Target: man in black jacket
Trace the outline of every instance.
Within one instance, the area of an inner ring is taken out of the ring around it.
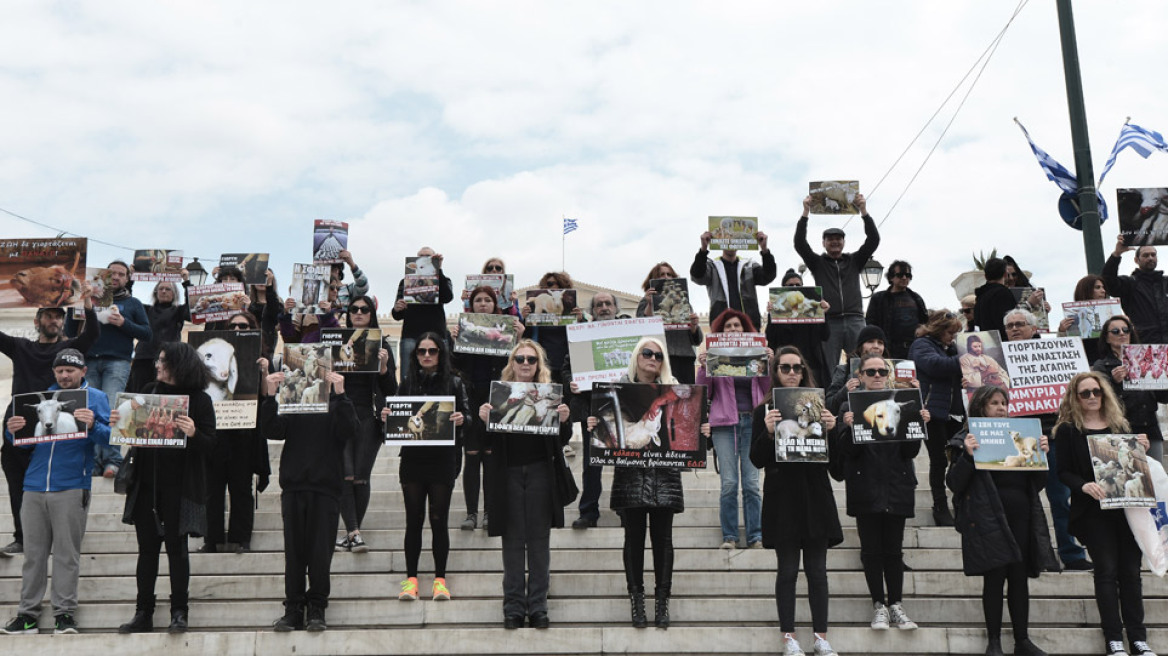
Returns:
[[[1118,275],[1118,268],[1123,253],[1134,248],[1124,244],[1120,234],[1113,252],[1103,267],[1101,275],[1108,290],[1112,296],[1120,299],[1124,311],[1130,318],[1143,343],[1164,343],[1168,336],[1168,284],[1162,271],[1157,270],[1157,250],[1151,246],[1143,246],[1135,250],[1137,268],[1130,277]]]
[[[997,330],[1004,342],[1007,338],[1004,321],[1005,314],[1018,305],[1013,294],[1005,284],[1007,269],[1006,262],[998,258],[991,258],[985,262],[984,269],[986,284],[975,289],[976,301],[974,308],[974,323],[980,331]]]
[[[926,305],[922,298],[908,287],[913,277],[911,264],[897,259],[889,267],[885,277],[889,283],[889,289],[874,293],[870,300],[865,318],[867,324],[881,326],[887,339],[887,349],[893,358],[907,359],[909,348],[916,336],[916,329],[928,320]]]
[[[443,272],[443,255],[435,252],[431,247],[423,247],[417,253],[417,257],[429,257],[438,278],[438,304],[408,303],[404,300],[404,279],[399,282],[391,314],[394,319],[402,321],[401,336],[399,346],[399,362],[403,363],[401,370],[401,386],[406,387],[408,368],[405,364],[409,362],[417,345],[418,337],[427,332],[435,332],[441,335],[446,335],[446,319],[444,305],[454,300],[452,282]]]

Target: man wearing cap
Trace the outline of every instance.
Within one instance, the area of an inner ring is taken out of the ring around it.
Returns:
[[[854,253],[844,253],[845,233],[841,228],[829,228],[823,232],[824,253],[816,254],[807,241],[807,234],[811,197],[807,196],[803,202],[803,212],[797,224],[794,239],[795,249],[811,272],[817,285],[823,288],[823,298],[831,305],[826,316],[831,333],[824,345],[824,357],[829,366],[840,361],[841,353],[847,345],[855,343],[861,329],[865,326],[860,279],[860,272],[879,245],[880,239],[876,224],[866,210],[866,200],[862,194],[857,194],[854,203],[862,216],[866,238],[861,247]]]
[[[33,325],[39,337],[34,341],[0,332],[0,351],[12,360],[13,374],[11,395],[42,391],[54,383],[52,364],[57,354],[70,347],[84,352],[96,341],[100,330],[89,293],[89,287],[86,283],[83,287],[86,321],[84,330],[76,339],[63,339],[66,310],[61,308],[42,308],[37,310]],[[6,477],[14,527],[14,541],[0,549],[0,558],[22,552],[23,532],[20,518],[24,481],[31,454],[30,450],[17,448],[5,440],[0,450],[0,464]],[[5,412],[5,421],[14,411],[10,403]]]
[[[84,356],[77,349],[67,348],[56,354],[52,369],[56,381],[48,390],[88,389],[87,407],[71,411],[77,424],[85,427],[86,437],[37,444],[31,447],[17,447],[30,452],[31,458],[23,484],[24,498],[20,516],[27,538],[22,574],[22,588],[16,617],[0,630],[3,634],[34,634],[39,632],[38,622],[47,581],[50,551],[53,559],[53,577],[51,597],[56,634],[77,633],[76,614],[81,542],[85,531],[90,496],[94,445],[109,445],[109,399],[100,390],[90,389],[85,379],[86,365]],[[15,433],[26,427],[25,417],[13,415],[6,420],[5,444],[11,443]]]
[[[764,287],[775,280],[778,272],[775,260],[767,245],[767,235],[760,231],[755,234],[760,249],[761,263],[739,258],[736,250],[723,250],[721,257],[716,260],[709,258],[709,244],[713,236],[709,230],[700,235],[701,245],[690,268],[690,279],[696,284],[706,287],[710,303],[709,318],[710,324],[727,308],[738,310],[750,317],[755,326],[760,326],[760,314],[755,287]]]

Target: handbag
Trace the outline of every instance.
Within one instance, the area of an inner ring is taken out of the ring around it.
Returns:
[[[129,488],[133,486],[137,479],[136,463],[137,457],[136,447],[132,447],[128,452],[121,467],[118,470],[114,480],[114,487],[115,493],[124,495],[128,493]]]
[[[573,503],[579,495],[579,490],[573,474],[564,460],[556,459],[553,464],[553,471],[555,479],[554,483],[561,503],[565,507]]]

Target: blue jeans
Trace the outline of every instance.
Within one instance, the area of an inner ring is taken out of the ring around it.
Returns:
[[[1055,449],[1051,449],[1047,454],[1049,468],[1047,484],[1045,490],[1049,502],[1052,521],[1054,528],[1059,556],[1064,565],[1087,559],[1087,554],[1083,547],[1078,544],[1069,532],[1069,502],[1071,493],[1069,488],[1059,479],[1057,462],[1055,458]]]
[[[131,361],[106,358],[88,360],[86,379],[90,387],[102,390],[109,398],[110,408],[116,407],[116,396],[125,390],[131,372]],[[121,467],[123,462],[121,447],[116,445],[107,446],[95,445],[94,468],[95,475],[100,475],[107,466]]]
[[[738,423],[734,426],[712,427],[712,438],[719,462],[721,481],[720,506],[720,517],[723,539],[737,542],[739,517],[737,496],[740,480],[742,491],[742,504],[745,522],[747,544],[761,541],[761,498],[759,488],[759,471],[749,460],[752,432],[752,420],[750,412],[741,412],[738,416]]]

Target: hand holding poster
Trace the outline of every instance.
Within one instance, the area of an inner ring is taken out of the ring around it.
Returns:
[[[708,248],[712,250],[759,250],[759,245],[757,240],[758,226],[758,219],[754,217],[724,216],[709,216],[708,221],[708,230],[712,235]]]
[[[193,331],[187,333],[187,341],[200,355],[211,376],[206,392],[213,402],[217,429],[247,429],[256,427],[259,388],[261,383],[261,374],[257,361],[261,356],[261,333],[257,330]]]
[[[188,416],[189,397],[185,395],[159,395],[119,393],[111,412],[110,423],[110,444],[144,447],[186,448],[188,435],[177,426],[176,419]]]
[[[314,225],[313,263],[318,264],[334,264],[343,262],[340,256],[341,252],[347,250],[348,232],[348,226],[346,222],[327,220],[315,220]]]
[[[859,210],[854,204],[855,197],[859,194],[859,181],[816,181],[809,183],[809,194],[811,198],[810,214],[858,214]]]
[[[768,310],[771,324],[792,324],[825,323],[825,311],[822,305],[823,300],[822,287],[778,287],[769,289],[769,299]]]
[[[156,282],[181,282],[183,265],[182,251],[160,249],[134,250],[133,267],[130,277],[133,281]]]
[[[13,419],[20,419],[16,423],[24,422],[22,426],[13,431],[13,445],[18,446],[30,446],[42,443],[86,438],[88,434],[86,424],[74,418],[74,412],[88,407],[88,389],[70,389],[18,394],[13,397]]]
[[[495,290],[498,308],[505,311],[509,310],[513,304],[511,297],[514,292],[513,274],[475,274],[466,276],[464,289],[467,294],[464,298],[464,309],[468,312],[474,312],[471,304],[473,299],[469,298],[469,293],[479,286],[488,286]]]
[[[380,369],[379,351],[382,347],[381,330],[376,328],[321,328],[320,345],[330,347],[332,363],[332,371],[340,373],[378,373]]]
[[[292,314],[324,314],[319,305],[328,299],[328,286],[331,275],[330,265],[324,265],[294,264],[292,281],[290,286],[291,296],[295,302]]]
[[[1127,373],[1122,385],[1125,390],[1161,390],[1168,389],[1168,345],[1160,344],[1135,344],[1123,346],[1122,361]]]
[[[1120,233],[1124,238],[1124,244],[1133,247],[1168,244],[1168,188],[1117,188],[1117,209]]]
[[[226,253],[221,254],[218,265],[220,269],[231,267],[239,269],[243,275],[242,282],[246,285],[267,285],[267,275],[269,259],[269,253]]]
[[[450,417],[455,411],[455,398],[451,396],[413,397],[391,397],[386,397],[385,423],[386,431],[385,444],[390,445],[411,446],[454,446],[456,442],[456,427]]]
[[[1046,454],[1041,448],[1040,443],[1042,435],[1041,421],[1037,419],[1009,418],[980,418],[970,417],[968,421],[969,433],[976,437],[979,446],[973,451],[974,468],[995,471],[1045,471],[1049,469]]]
[[[754,333],[715,333],[706,336],[706,372],[709,377],[758,377],[767,375],[767,349],[765,335]]]
[[[593,388],[591,414],[598,422],[588,438],[588,459],[591,466],[704,468],[706,451],[701,434],[706,397],[706,386],[676,384],[672,385],[629,383],[596,383]]]
[[[1041,288],[1023,287],[1011,287],[1010,290],[1013,294],[1017,303],[1017,308],[1029,311],[1035,315],[1037,328],[1041,332],[1050,332],[1048,312],[1046,308],[1048,304],[1045,295],[1045,290]]]
[[[651,315],[661,318],[664,323],[664,330],[690,330],[690,316],[695,314],[689,301],[687,281],[683,278],[663,278],[650,280],[649,290],[653,292],[646,295],[651,299],[652,309]]]
[[[472,314],[464,313],[459,315],[457,326],[451,331],[454,339],[453,351],[457,353],[475,354],[502,357],[509,355],[511,348],[518,342],[518,319],[512,315],[492,314]]]
[[[225,321],[235,314],[248,308],[250,301],[242,283],[229,282],[189,287],[187,292],[192,324],[202,324],[208,322]]]
[[[923,406],[920,390],[916,388],[901,390],[854,391],[848,393],[849,406],[853,415],[853,439],[856,444],[898,441],[925,440],[927,435],[921,413]]]
[[[1028,339],[1004,342],[1003,349],[1011,383],[1009,407],[1009,416],[1020,416],[1057,413],[1068,381],[1077,373],[1089,370],[1081,339],[1072,337],[1048,339]]]
[[[1109,299],[1068,302],[1062,304],[1064,315],[1072,321],[1072,325],[1067,330],[1067,336],[1076,336],[1086,339],[1097,339],[1101,334],[1103,324],[1111,317],[1123,314],[1121,303],[1117,298],[1107,298]]]
[[[525,316],[525,322],[527,326],[564,326],[576,323],[577,319],[574,311],[577,307],[577,294],[575,289],[558,290],[552,289],[539,289],[526,291]]]
[[[828,432],[822,421],[822,413],[825,408],[825,395],[823,389],[805,388],[775,388],[772,392],[772,407],[780,412],[782,419],[776,423],[774,437],[777,463],[807,462],[812,463],[827,463],[829,459],[828,446]]]
[[[577,383],[579,390],[589,390],[596,381],[616,382],[628,369],[629,364],[634,358],[634,348],[643,337],[656,337],[663,346],[665,339],[662,319],[658,317],[643,317],[571,324],[566,328],[572,367],[572,382]]]
[[[489,415],[488,430],[495,432],[519,433],[533,435],[554,436],[559,434],[560,426],[560,418],[556,408],[563,403],[562,386],[558,384],[509,382],[493,381],[490,388],[489,401],[492,409]]]
[[[439,304],[439,292],[440,276],[431,256],[406,257],[405,272],[403,283],[403,300],[410,304]]]
[[[1086,435],[1096,481],[1107,497],[1099,502],[1102,509],[1133,507],[1155,507],[1156,497],[1144,447],[1139,443],[1136,435],[1128,434]]]
[[[284,378],[276,395],[278,406],[278,414],[299,414],[326,413],[328,409],[330,394],[329,383],[326,376],[332,369],[331,348],[317,344],[285,344],[281,368]]]
[[[0,308],[81,307],[83,303],[82,282],[86,274],[87,238],[68,239],[54,238],[50,239],[16,239],[0,241]]]

